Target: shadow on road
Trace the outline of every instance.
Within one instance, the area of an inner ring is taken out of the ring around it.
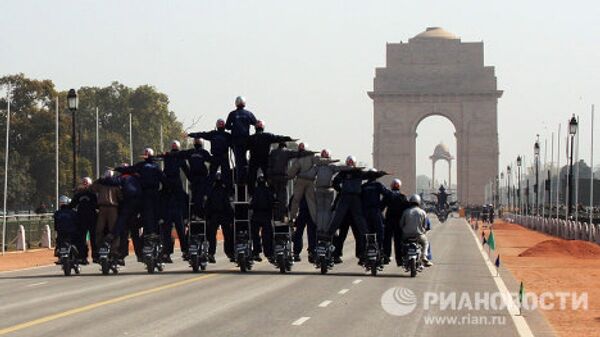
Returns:
[[[151,277],[159,277],[162,275],[200,275],[204,274],[227,275],[238,275],[242,277],[255,277],[280,275],[283,277],[306,276],[331,277],[359,277],[382,278],[410,278],[409,273],[381,273],[374,277],[364,272],[337,272],[334,270],[326,274],[320,274],[318,270],[312,271],[293,271],[282,275],[278,270],[254,270],[249,272],[243,273],[237,270],[227,269],[216,269],[214,270],[209,270],[197,273],[185,270],[177,270],[158,272],[151,275]],[[56,278],[69,278],[76,279],[80,277],[107,278],[125,276],[150,276],[146,271],[119,272],[119,274],[101,275],[100,272],[84,273],[67,277],[62,274],[57,269],[57,273],[49,273],[37,275],[14,276],[6,277],[0,277],[0,280],[28,280]]]

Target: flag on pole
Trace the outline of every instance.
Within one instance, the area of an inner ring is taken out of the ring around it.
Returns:
[[[487,242],[491,250],[495,250],[495,241],[493,231],[490,231]]]
[[[500,256],[498,253],[496,260],[495,259],[495,264],[496,268],[499,268],[500,266]]]
[[[524,292],[524,285],[522,281],[521,280],[519,291],[519,310],[521,313],[522,304],[523,306]]]

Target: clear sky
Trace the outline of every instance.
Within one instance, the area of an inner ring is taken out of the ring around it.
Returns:
[[[23,73],[32,78],[50,78],[61,89],[86,85],[107,85],[114,79],[131,86],[150,83],[171,97],[171,107],[186,124],[202,115],[202,129],[211,129],[216,119],[232,110],[234,97],[241,94],[247,97],[249,109],[266,122],[268,130],[301,138],[314,148],[328,147],[339,158],[353,152],[361,161],[370,162],[372,147],[372,102],[365,93],[371,90],[375,67],[385,65],[385,42],[406,41],[429,26],[440,26],[468,41],[485,41],[485,65],[495,65],[499,88],[505,92],[499,103],[500,169],[522,152],[531,158],[535,134],[540,133],[543,140],[573,113],[582,115],[581,155],[589,156],[589,112],[591,103],[600,103],[600,4],[595,1],[483,1],[479,0],[429,1],[279,1],[57,1],[0,1],[0,74]],[[431,166],[427,158],[440,140],[451,146],[451,152],[456,153],[452,132],[444,133],[448,123],[436,118],[419,128],[418,173],[430,174]],[[447,167],[443,164],[438,169],[442,180]]]

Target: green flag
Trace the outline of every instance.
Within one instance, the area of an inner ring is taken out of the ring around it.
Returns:
[[[491,250],[495,250],[495,240],[494,236],[493,231],[490,231],[487,241],[487,243],[489,246]]]
[[[519,301],[521,305],[523,304],[524,290],[524,285],[522,281],[521,281],[520,285],[519,294]]]

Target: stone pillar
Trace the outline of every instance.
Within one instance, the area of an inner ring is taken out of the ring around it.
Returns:
[[[449,174],[448,183],[448,189],[451,189],[452,183],[451,171],[452,161],[450,160],[448,160],[448,176]]]
[[[430,184],[430,188],[433,189],[435,188],[435,167],[436,161],[434,158],[432,161],[432,179]]]

